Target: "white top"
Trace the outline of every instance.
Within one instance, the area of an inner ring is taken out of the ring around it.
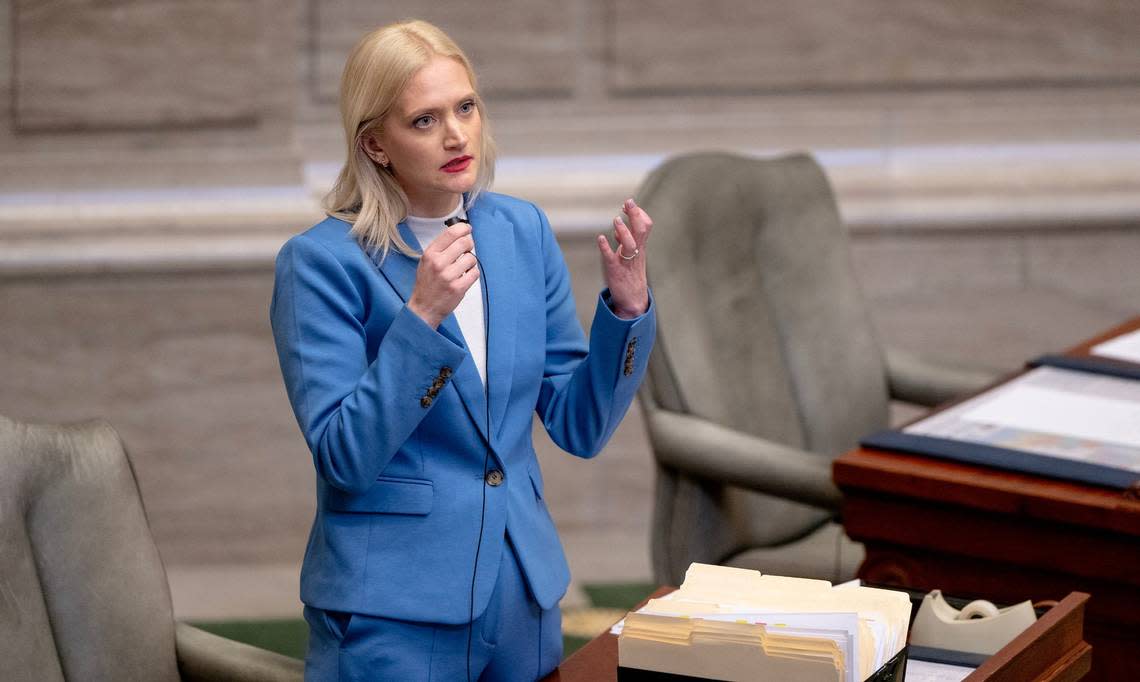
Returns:
[[[454,311],[461,333],[481,379],[486,386],[486,330],[484,314],[482,271],[476,284],[470,287]],[[451,217],[465,217],[461,200],[455,209],[447,215],[436,218],[426,218],[410,215],[406,217],[405,222],[420,244],[421,250],[438,237],[445,228],[444,222]]]

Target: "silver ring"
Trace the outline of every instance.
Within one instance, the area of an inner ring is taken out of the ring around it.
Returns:
[[[617,253],[623,260],[628,261],[635,259],[640,253],[640,249],[636,247],[632,255],[628,256],[621,253],[622,246],[620,243],[617,250]]]

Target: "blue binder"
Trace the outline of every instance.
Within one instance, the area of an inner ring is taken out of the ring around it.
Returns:
[[[865,437],[859,442],[863,447],[911,453],[977,464],[1009,470],[1123,489],[1129,488],[1140,481],[1135,472],[1095,463],[1085,462],[1047,455],[965,441],[960,441],[916,434],[909,434],[895,430],[882,430]]]
[[[864,447],[898,451],[978,464],[1004,469],[1122,489],[1140,486],[1140,477],[1136,472],[1111,466],[972,442],[915,434],[909,434],[896,430],[882,430],[865,437],[859,443]],[[1031,368],[1045,366],[1097,374],[1132,380],[1140,380],[1140,365],[1122,361],[1092,356],[1079,357],[1060,355],[1043,355],[1026,364]]]
[[[1059,368],[1098,374],[1133,380],[1140,380],[1140,365],[1120,360],[1090,356],[1075,357],[1060,355],[1043,355],[1029,362],[1028,367],[1049,366]]]

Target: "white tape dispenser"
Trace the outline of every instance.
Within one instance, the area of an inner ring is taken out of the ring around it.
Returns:
[[[977,600],[969,603],[959,611],[947,603],[939,590],[932,590],[923,600],[912,627],[909,642],[913,645],[990,655],[997,652],[1037,619],[1031,602],[1027,601],[1002,609],[987,601]]]

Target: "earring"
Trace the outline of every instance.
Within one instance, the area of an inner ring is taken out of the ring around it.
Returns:
[[[385,154],[381,152],[375,153],[370,150],[365,146],[362,145],[362,148],[368,158],[375,163],[387,169],[390,163]]]

